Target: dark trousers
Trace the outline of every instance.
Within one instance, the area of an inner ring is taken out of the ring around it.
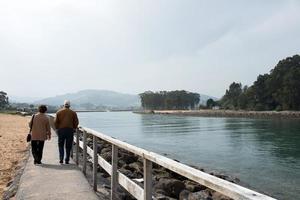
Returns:
[[[32,153],[34,160],[35,163],[37,163],[41,162],[42,158],[44,145],[44,141],[36,140],[32,140],[31,143],[32,149]]]
[[[58,138],[59,156],[60,160],[63,160],[64,158],[64,145],[66,150],[66,154],[65,161],[67,161],[68,162],[70,158],[70,153],[72,148],[73,142],[74,129],[70,128],[61,128],[63,129],[58,129],[57,134],[58,134]]]

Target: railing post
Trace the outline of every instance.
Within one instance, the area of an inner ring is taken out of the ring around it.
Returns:
[[[83,166],[82,170],[84,175],[86,175],[86,171],[87,159],[87,146],[86,142],[87,138],[87,132],[85,131],[83,131]]]
[[[144,200],[151,200],[152,198],[152,162],[150,161],[145,158],[144,158],[143,162],[144,170]]]
[[[79,165],[79,131],[80,130],[76,129],[76,156],[75,154],[76,158],[76,165]]]
[[[93,137],[93,187],[94,191],[97,191],[97,167],[98,161],[97,146],[97,138],[94,134]]]
[[[117,189],[117,182],[118,178],[117,175],[118,159],[118,148],[117,146],[112,144],[112,165],[111,182],[111,200],[113,200],[117,199],[116,195]]]
[[[73,160],[74,158],[74,151],[73,153],[74,147],[74,135],[72,139],[72,144],[70,154],[70,156]]]

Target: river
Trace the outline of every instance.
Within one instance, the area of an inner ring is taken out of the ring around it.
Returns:
[[[210,171],[215,171],[236,177],[241,180],[241,184],[259,192],[263,192],[279,199],[300,199],[300,120],[230,118],[191,117],[187,116],[161,115],[147,115],[134,114],[130,112],[91,112],[89,113],[79,113],[80,124],[134,145],[141,147],[180,161],[180,162],[200,167]]]

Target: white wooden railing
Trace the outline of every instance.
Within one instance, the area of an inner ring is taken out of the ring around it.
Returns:
[[[85,175],[86,173],[87,159],[87,155],[91,156],[93,161],[93,189],[97,192],[97,163],[111,176],[111,200],[115,200],[117,185],[119,184],[138,200],[148,200],[152,199],[152,163],[155,163],[170,170],[198,183],[216,191],[230,198],[238,200],[274,200],[274,198],[265,195],[246,188],[230,182],[211,175],[158,154],[137,147],[88,128],[80,127],[74,137],[74,142],[76,143],[75,158],[76,164],[79,165],[79,148],[83,148],[83,165],[82,170]],[[120,172],[117,167],[118,159],[118,149],[120,148],[129,151],[143,158],[144,170],[144,186],[143,188]],[[112,165],[108,162],[94,151],[97,147],[97,140],[99,139],[104,140],[112,145]],[[89,134],[93,136],[93,149],[87,146],[87,135]],[[79,140],[80,131],[83,135],[82,141]]]

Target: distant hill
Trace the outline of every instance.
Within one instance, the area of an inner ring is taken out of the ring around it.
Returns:
[[[9,96],[9,102],[12,103],[29,103],[29,104],[39,100],[41,98],[35,97],[27,97],[23,96],[25,97],[17,96]]]
[[[140,106],[140,101],[138,95],[125,94],[107,90],[84,90],[74,93],[70,93],[53,97],[47,98],[33,102],[36,104],[45,104],[49,105],[58,106],[63,104],[64,100],[70,100],[73,108],[82,109],[100,109],[109,107],[110,108],[123,108],[136,107]]]
[[[32,102],[34,104],[44,104],[54,106],[61,106],[66,99],[70,100],[73,108],[80,109],[86,109],[90,110],[99,109],[114,108],[123,109],[135,107],[140,107],[140,99],[138,95],[128,94],[116,92],[108,90],[82,90],[75,93],[69,93],[39,100]],[[206,105],[206,101],[210,98],[217,100],[217,98],[201,94],[200,95],[200,104]]]

